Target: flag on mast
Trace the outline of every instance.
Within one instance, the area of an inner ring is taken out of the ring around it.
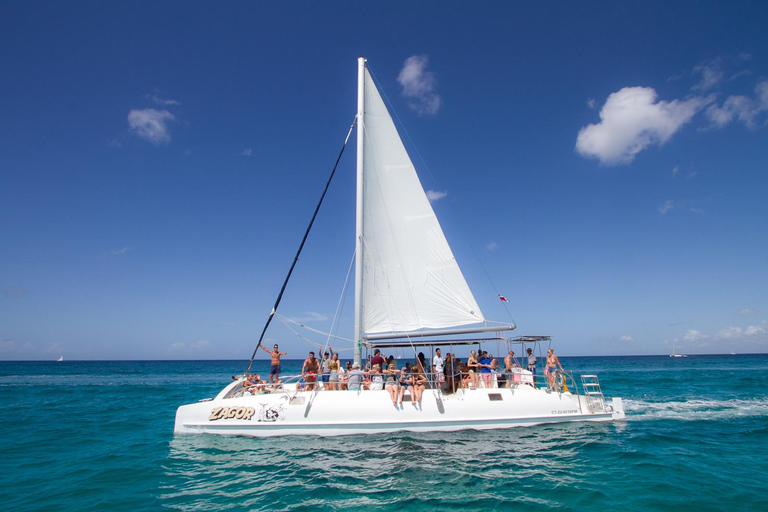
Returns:
[[[500,300],[504,302],[509,302],[507,298],[501,295],[499,295]]]

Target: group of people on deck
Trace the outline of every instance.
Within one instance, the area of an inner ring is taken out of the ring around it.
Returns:
[[[451,352],[442,357],[441,348],[437,348],[429,367],[423,353],[419,353],[413,364],[408,361],[400,370],[393,355],[386,357],[376,348],[373,355],[368,357],[364,369],[357,363],[347,362],[343,364],[330,346],[320,361],[312,350],[302,365],[300,388],[306,391],[315,391],[319,379],[324,390],[387,390],[394,404],[402,404],[405,393],[409,392],[411,404],[420,403],[423,392],[431,382],[431,386],[447,393],[453,393],[458,389],[465,388],[474,389],[478,388],[507,387],[520,383],[520,370],[522,366],[511,349],[503,361],[503,370],[499,372],[499,361],[486,351],[471,351],[465,364]],[[547,378],[549,389],[557,389],[556,373],[563,368],[552,348],[548,349],[544,373]],[[271,355],[271,362],[268,386],[280,384],[280,357],[287,354],[279,351],[278,345],[274,345],[273,350],[260,347]],[[534,386],[538,361],[531,348],[526,348],[525,368],[532,373]],[[261,381],[258,376],[254,379],[250,375],[247,383],[251,391],[267,386],[266,381]]]

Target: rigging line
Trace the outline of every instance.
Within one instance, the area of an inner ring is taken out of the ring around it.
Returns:
[[[330,341],[331,337],[337,337],[334,333],[335,329],[337,330],[340,318],[340,311],[345,298],[350,275],[351,275],[355,259],[355,250],[353,253],[343,287],[342,288],[334,317],[332,323],[331,328],[327,334],[326,344],[324,351],[327,350],[330,345]]]
[[[293,271],[316,218],[338,166],[352,132],[357,122],[357,115],[356,115],[343,144],[327,182],[304,235],[289,271],[287,275],[274,305],[269,315],[250,360],[245,372],[246,375],[250,370],[258,350],[261,345],[266,332],[276,312]]]
[[[502,295],[498,293],[498,291],[493,281],[484,266],[479,256],[472,245],[468,244],[479,263],[488,280],[493,288],[498,297],[501,299]],[[516,324],[508,307],[506,302],[503,299],[502,302],[505,310],[511,319],[513,324]]]
[[[410,135],[405,125],[399,117],[392,103],[388,98],[381,84],[375,76],[369,65],[365,65],[374,81],[378,86],[379,91],[389,106],[391,111],[406,135],[419,159],[422,163],[433,183],[436,188],[438,184],[426,162],[420,153],[414,141]]]
[[[286,322],[291,323],[309,331],[326,336],[332,336],[333,338],[352,343],[354,343],[354,340],[342,337],[323,331],[310,327],[297,321],[279,314],[278,312],[274,315],[279,319],[285,323]]]

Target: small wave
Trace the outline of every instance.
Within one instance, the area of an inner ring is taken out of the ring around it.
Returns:
[[[647,420],[672,419],[688,421],[728,419],[733,418],[764,417],[768,416],[768,398],[722,400],[708,399],[695,399],[679,401],[655,402],[625,399],[625,407],[628,420]]]

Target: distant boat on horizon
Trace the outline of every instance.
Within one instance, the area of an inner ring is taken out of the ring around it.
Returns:
[[[56,361],[59,362],[63,362],[64,358],[62,354]]]
[[[671,358],[683,358],[687,357],[687,355],[681,354],[676,353],[676,345],[674,341],[673,343],[673,350],[671,354],[670,355]]]

